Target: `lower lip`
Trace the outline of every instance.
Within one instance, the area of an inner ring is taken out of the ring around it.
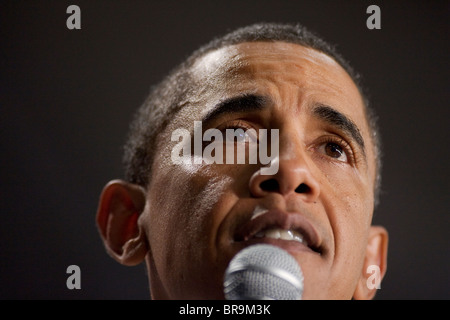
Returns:
[[[287,251],[293,255],[296,253],[311,253],[321,255],[310,248],[304,244],[294,240],[288,240],[268,238],[263,238],[253,238],[246,241],[240,242],[244,246],[248,246],[258,244],[268,244],[276,246],[282,249]]]

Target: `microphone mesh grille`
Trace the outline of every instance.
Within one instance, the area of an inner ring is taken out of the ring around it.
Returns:
[[[300,300],[303,292],[303,276],[300,267],[294,258],[286,251],[272,245],[258,244],[244,249],[237,254],[231,261],[225,273],[224,290],[226,299],[230,300],[255,299],[296,300]]]

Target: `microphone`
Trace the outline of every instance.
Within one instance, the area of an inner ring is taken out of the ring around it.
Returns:
[[[225,273],[224,282],[224,292],[226,300],[301,300],[303,292],[303,275],[300,267],[295,259],[286,251],[276,246],[264,244],[256,244],[248,247],[237,253],[235,257],[231,260]]]

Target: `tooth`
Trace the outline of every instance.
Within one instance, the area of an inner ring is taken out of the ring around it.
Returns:
[[[303,243],[303,238],[301,236],[295,235],[294,237],[294,241],[295,240],[299,242]]]
[[[295,240],[302,243],[306,245],[308,245],[303,236],[303,235],[299,233],[294,231],[294,240]]]
[[[280,238],[280,233],[279,229],[271,229],[265,232],[265,236],[269,238],[278,239]]]
[[[308,244],[305,240],[302,234],[296,231],[288,230],[284,230],[280,228],[274,228],[270,229],[257,232],[254,236],[256,238],[263,238],[265,237],[275,239],[290,240],[299,242],[308,245]]]
[[[294,238],[292,232],[293,231],[287,230],[281,230],[280,233],[280,238],[284,240],[293,240]]]

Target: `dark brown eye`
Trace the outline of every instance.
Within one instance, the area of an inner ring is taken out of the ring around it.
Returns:
[[[343,153],[343,152],[342,148],[338,145],[333,143],[327,143],[325,147],[326,154],[331,157],[335,158],[339,158]]]
[[[247,143],[257,143],[258,141],[257,133],[256,133],[255,129],[251,128],[234,126],[229,126],[224,130],[225,140],[226,142]]]
[[[323,151],[326,155],[330,157],[338,160],[343,162],[347,162],[347,157],[346,153],[340,145],[332,142],[327,142],[322,145]]]

